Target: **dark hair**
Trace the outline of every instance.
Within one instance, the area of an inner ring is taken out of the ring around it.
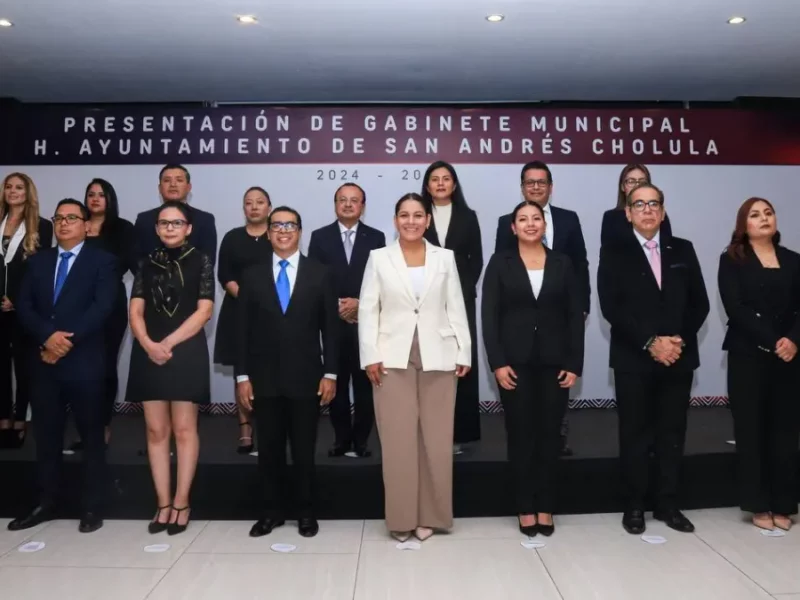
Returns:
[[[191,210],[184,202],[171,200],[163,202],[159,209],[157,218],[159,218],[164,210],[168,209],[173,208],[180,211],[187,223],[191,226],[192,222]]]
[[[523,208],[527,206],[535,207],[540,213],[543,219],[545,218],[544,211],[542,207],[538,203],[531,201],[526,200],[519,203],[514,209],[512,213],[512,217],[511,222],[514,223],[519,212]]]
[[[419,194],[411,192],[404,195],[398,200],[395,206],[395,216],[397,216],[403,203],[407,201],[415,201],[419,203],[423,206],[424,210],[427,215],[432,215],[432,207],[430,203],[426,203],[422,196]]]
[[[538,170],[544,170],[547,174],[547,180],[548,184],[552,184],[553,182],[552,174],[547,164],[541,161],[537,161],[527,162],[522,168],[520,178],[521,176],[521,183],[524,183],[525,175],[526,171],[535,169]]]
[[[765,203],[775,214],[776,212],[771,202],[763,198],[757,197],[751,197],[744,202],[738,210],[736,218],[735,228],[732,234],[730,244],[725,252],[735,261],[742,261],[745,257],[746,249],[750,248],[750,242],[747,233],[747,221],[749,217],[749,213],[755,203],[760,202]],[[772,238],[773,245],[777,246],[780,242],[780,232],[776,231]]]
[[[262,187],[258,186],[252,186],[246,190],[243,197],[244,198],[252,191],[257,191],[263,194],[266,198],[268,203],[271,207],[271,199],[268,193]]]
[[[456,171],[452,165],[444,161],[436,161],[427,168],[424,175],[421,193],[422,201],[432,207],[433,203],[432,197],[428,189],[428,185],[430,177],[433,171],[442,168],[447,169],[453,179],[454,184],[454,188],[451,200],[456,210],[463,208],[466,209],[468,208]]]
[[[618,188],[618,196],[616,208],[619,209],[624,209],[627,202],[627,197],[623,190],[623,184],[625,179],[629,173],[635,170],[641,170],[645,175],[648,183],[652,183],[651,175],[647,166],[640,164],[627,164],[622,170],[619,177]]]
[[[88,208],[88,195],[89,191],[93,185],[99,185],[101,188],[105,197],[106,203],[105,218],[101,226],[100,234],[106,227],[110,230],[117,226],[119,218],[119,210],[118,199],[114,187],[107,180],[100,178],[94,178],[87,186],[84,197],[84,205]]]
[[[626,205],[630,205],[632,200],[631,199],[634,192],[643,189],[651,189],[657,192],[659,200],[663,206],[665,199],[663,191],[658,187],[651,183],[643,183],[645,184],[640,184],[631,189],[631,190],[626,197]]]
[[[54,215],[61,206],[68,205],[72,205],[77,206],[80,210],[83,219],[88,221],[90,217],[88,209],[81,203],[77,200],[72,198],[64,198],[58,202]]]
[[[363,188],[357,184],[352,182],[348,182],[339,186],[336,190],[334,194],[334,203],[336,203],[337,196],[342,189],[346,187],[352,187],[356,188],[361,192],[363,199],[363,204],[366,204],[366,194]]]
[[[268,226],[271,226],[273,219],[274,215],[279,212],[287,212],[294,215],[296,218],[299,230],[302,230],[302,220],[299,212],[292,208],[287,206],[281,206],[274,209],[270,214],[268,218]]]
[[[191,178],[190,174],[188,170],[185,166],[175,163],[171,163],[166,165],[160,170],[159,175],[159,183],[162,178],[164,173],[168,170],[174,170],[178,169],[183,171],[186,176],[187,183],[191,183]]]

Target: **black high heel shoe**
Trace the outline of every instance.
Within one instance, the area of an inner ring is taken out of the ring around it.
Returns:
[[[520,517],[518,517],[519,531],[524,535],[530,537],[534,537],[538,531],[538,527],[536,523],[526,526],[522,525]]]
[[[179,514],[174,523],[169,523],[167,527],[167,535],[173,536],[182,533],[187,529],[190,522],[190,518],[187,518],[187,523],[182,525],[177,523],[177,518],[179,518],[181,512],[185,511],[190,510],[189,506],[181,508],[177,508],[173,507],[173,509]]]
[[[237,453],[243,455],[248,455],[253,452],[254,447],[252,434],[251,436],[241,436],[239,439],[240,444],[237,448]],[[240,428],[246,426],[252,426],[248,420],[239,424]],[[245,441],[249,440],[250,444],[243,444],[240,442],[245,442]],[[251,430],[251,434],[253,433]]]
[[[148,525],[148,532],[151,534],[157,534],[167,530],[168,526],[168,522],[159,522],[158,519],[162,511],[168,509],[172,508],[172,505],[167,505],[163,507],[158,507],[157,513],[152,521]]]

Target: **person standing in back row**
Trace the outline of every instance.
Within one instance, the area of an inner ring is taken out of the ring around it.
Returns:
[[[325,264],[331,269],[336,285],[339,302],[340,336],[339,364],[336,395],[330,406],[330,415],[335,434],[335,443],[328,453],[332,457],[347,456],[364,458],[372,455],[367,444],[374,422],[373,398],[371,385],[359,362],[358,317],[359,296],[365,267],[371,250],[385,246],[385,235],[380,231],[368,226],[361,221],[366,202],[366,195],[361,187],[353,183],[346,183],[339,187],[334,194],[334,203],[337,221],[313,232],[311,236],[308,256]],[[354,414],[351,418],[350,387],[352,379]]]

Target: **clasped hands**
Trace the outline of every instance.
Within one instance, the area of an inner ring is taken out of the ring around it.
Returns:
[[[648,351],[653,359],[657,362],[668,367],[674,364],[681,356],[683,349],[683,339],[679,336],[658,336],[649,347]]]
[[[160,366],[162,366],[168,362],[172,357],[173,346],[168,337],[160,342],[155,342],[152,340],[147,339],[143,345],[142,343],[143,348],[152,362]]]
[[[346,322],[350,324],[354,324],[358,322],[358,312],[359,300],[355,298],[339,298],[339,317]]]
[[[44,345],[40,350],[40,357],[42,361],[48,364],[54,364],[66,355],[73,348],[73,343],[69,340],[74,334],[70,332],[56,331],[45,341]]]

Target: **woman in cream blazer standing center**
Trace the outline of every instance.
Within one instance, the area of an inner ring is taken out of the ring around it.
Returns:
[[[395,223],[399,236],[395,243],[371,252],[362,284],[358,315],[361,363],[374,387],[375,416],[382,449],[386,524],[393,536],[402,542],[413,533],[422,542],[436,531],[452,528],[452,447],[457,378],[468,374],[471,364],[471,342],[466,312],[453,252],[430,244],[422,237],[431,222],[431,208],[417,193],[402,196],[395,208]]]

